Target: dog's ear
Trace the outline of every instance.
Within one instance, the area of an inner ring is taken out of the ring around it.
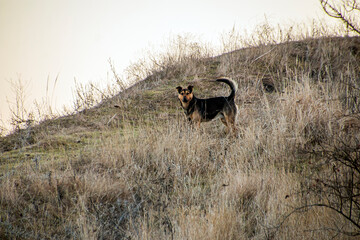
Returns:
[[[188,89],[190,92],[191,94],[192,92],[194,87],[191,85],[190,86],[189,84]]]
[[[179,86],[175,88],[179,91],[177,92],[180,93],[182,89],[183,88]]]

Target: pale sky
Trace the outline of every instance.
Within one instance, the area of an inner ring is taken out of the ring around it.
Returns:
[[[136,61],[142,51],[146,50],[149,45],[160,45],[171,35],[190,33],[198,36],[205,41],[215,42],[219,41],[221,33],[228,31],[234,26],[240,29],[251,30],[255,25],[264,21],[264,15],[272,23],[280,23],[302,22],[315,18],[324,17],[318,0],[186,0],[179,1],[163,0],[7,0],[0,0],[0,121],[7,123],[9,116],[9,110],[8,101],[14,101],[10,86],[10,82],[20,78],[27,83],[27,104],[31,105],[34,99],[40,100],[45,97],[48,77],[50,81],[49,94],[52,100],[51,104],[60,109],[63,104],[70,105],[73,99],[74,79],[82,83],[107,81],[107,74],[110,70],[108,62],[109,57],[113,60],[116,68],[120,73],[132,62]],[[58,74],[58,80],[54,92],[52,87]]]

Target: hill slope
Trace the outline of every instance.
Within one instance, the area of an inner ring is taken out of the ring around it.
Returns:
[[[327,239],[331,237],[360,234],[359,223],[359,174],[358,165],[359,151],[360,106],[358,97],[360,92],[360,37],[347,38],[322,38],[242,49],[212,58],[187,57],[163,66],[145,79],[110,99],[106,99],[96,107],[72,115],[45,121],[35,126],[20,130],[0,139],[0,238],[56,238],[87,239],[91,238],[210,239],[262,239],[266,238],[287,239]],[[199,131],[187,125],[176,97],[175,86],[193,84],[198,98],[228,94],[228,86],[206,80],[228,75],[239,84],[236,100],[239,107],[238,125],[242,133],[237,137],[228,136],[219,120],[204,124]],[[337,180],[340,195],[330,189]],[[350,189],[340,187],[352,181]],[[308,207],[326,203],[329,207]]]

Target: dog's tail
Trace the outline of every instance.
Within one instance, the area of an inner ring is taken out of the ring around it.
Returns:
[[[216,80],[216,81],[225,83],[229,85],[231,89],[231,92],[229,96],[228,95],[228,99],[234,99],[236,94],[237,88],[238,88],[236,83],[232,80],[225,78],[220,78]]]

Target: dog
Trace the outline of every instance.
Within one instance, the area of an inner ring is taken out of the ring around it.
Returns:
[[[178,98],[184,111],[187,118],[191,123],[196,123],[200,127],[200,122],[207,122],[219,117],[228,130],[232,129],[233,133],[237,133],[236,123],[237,111],[237,107],[235,103],[235,98],[237,90],[237,84],[233,81],[229,79],[225,78],[220,78],[215,81],[225,83],[230,87],[231,91],[230,95],[226,97],[224,96],[205,99],[196,98],[193,92],[194,87],[190,85],[186,88],[182,88],[181,86],[176,87],[178,94]]]

